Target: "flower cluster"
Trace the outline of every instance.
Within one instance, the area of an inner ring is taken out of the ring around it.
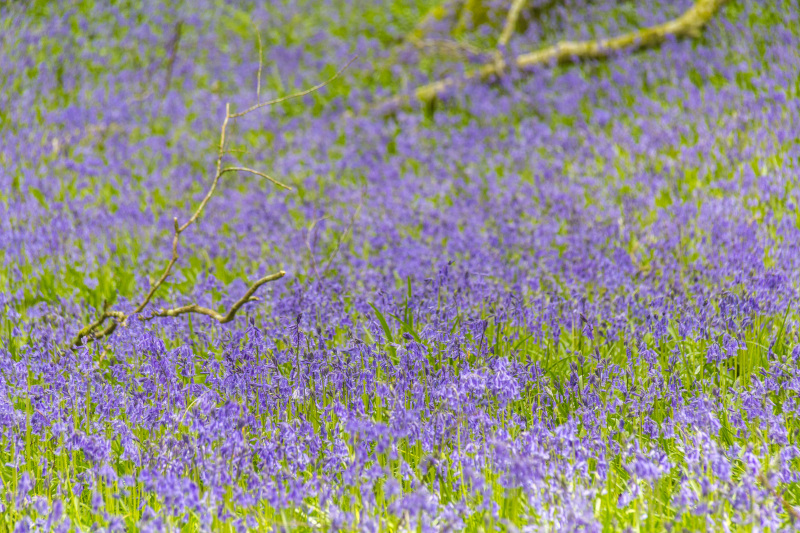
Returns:
[[[745,0],[722,10],[701,41],[669,41],[659,48],[585,64],[510,73],[497,84],[467,84],[431,110],[400,109],[389,119],[369,113],[373,102],[448,68],[390,50],[400,29],[387,22],[378,32],[344,1],[313,8],[293,0],[258,4],[204,0],[177,8],[149,1],[135,10],[115,6],[23,8],[14,4],[0,7],[0,526],[12,530],[322,530],[373,531],[705,529],[789,530],[800,525],[800,345],[797,308],[800,283],[800,83],[800,11],[794,3]],[[288,276],[264,288],[230,325],[195,315],[142,322],[133,317],[110,338],[73,350],[64,346],[109,300],[128,312],[166,260],[173,217],[183,219],[205,194],[227,101],[233,110],[319,82],[356,53],[362,57],[337,84],[236,124],[225,158],[267,170],[296,189],[289,197],[250,175],[226,175],[194,231],[181,241],[181,262],[157,304],[229,307],[252,279],[283,267]],[[511,47],[535,47],[544,35],[572,39],[609,34],[672,17],[692,2],[574,1],[543,10]],[[375,2],[370,17],[389,17],[391,2]],[[261,31],[264,64],[260,64],[255,31]]]

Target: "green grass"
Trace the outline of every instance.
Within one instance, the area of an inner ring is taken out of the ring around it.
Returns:
[[[597,358],[633,372],[619,375],[626,382],[646,384],[650,378],[646,364],[630,367],[626,351],[630,346],[627,339],[601,344],[575,331],[566,333],[558,346],[526,341],[510,342],[507,337],[525,338],[527,331],[490,321],[484,337],[497,353],[512,356],[522,363],[539,362],[549,383],[546,393],[554,402],[535,411],[531,407],[540,401],[542,391],[531,387],[504,409],[507,419],[517,414],[531,424],[534,417],[545,417],[557,424],[566,423],[579,412],[581,398],[563,398],[563,384],[570,379],[570,363],[577,364],[577,353],[587,358],[578,369],[578,380],[586,384],[597,368]],[[783,329],[786,317],[760,317],[747,335],[747,349],[721,367],[704,362],[708,342],[693,342],[680,339],[674,332],[666,342],[647,341],[647,348],[654,350],[665,369],[675,347],[681,355],[674,375],[687,384],[693,382],[692,393],[713,396],[716,390],[729,403],[717,405],[714,415],[722,422],[718,439],[728,445],[769,445],[769,440],[759,428],[751,427],[751,437],[740,439],[727,425],[728,414],[741,409],[741,399],[731,401],[728,389],[746,390],[751,376],[768,367],[764,349],[775,338],[773,351],[778,361],[787,358],[789,349]],[[676,520],[670,504],[682,477],[679,468],[652,487],[643,486],[644,496],[636,500],[636,508],[620,508],[616,505],[629,477],[617,458],[598,492],[594,505],[595,514],[609,531],[630,527],[644,531],[661,531],[666,525],[693,530],[704,528],[701,519],[688,514]],[[35,477],[37,468],[44,463],[61,465],[63,488],[73,487],[79,474],[90,469],[91,462],[80,453],[58,452],[63,440],[33,438],[29,427],[33,409],[28,399],[15,407],[29,417],[24,441],[26,464],[18,468],[5,467],[0,472],[4,486],[16,486],[24,471]],[[526,497],[518,490],[504,490],[499,480],[501,472],[487,470],[494,501],[500,503],[499,522],[485,514],[473,513],[466,521],[467,530],[507,528],[501,524],[526,525]],[[141,498],[148,494],[141,482],[123,491],[117,483],[99,482],[99,490],[108,511],[123,517],[131,529],[141,517]],[[599,429],[599,437],[605,440],[625,421],[625,430],[614,438],[621,446],[630,438],[637,438],[643,447],[651,442],[641,424],[640,413],[631,412],[624,402],[620,411],[597,426],[578,421],[578,434],[584,436]],[[263,526],[285,522],[294,530],[311,530],[311,519],[324,526],[327,517],[310,503],[309,509],[280,512],[265,506],[260,514]],[[92,510],[92,495],[87,493],[66,498],[66,513],[76,526],[83,528],[105,523],[102,516]],[[390,406],[365,394],[351,397],[339,390],[327,389],[317,401],[324,407],[339,401],[363,401],[374,421],[386,422]],[[75,428],[102,428],[113,441],[112,430],[98,410],[103,398],[86,398],[86,407],[71,411]],[[405,440],[397,443],[399,455],[408,465],[416,465],[416,475],[433,483],[435,471],[423,469],[427,455],[419,446]],[[193,435],[191,426],[178,420],[150,434],[138,429],[137,437],[143,442],[159,442],[169,436]],[[317,402],[302,399],[291,404],[285,416],[291,419],[302,414],[305,420],[318,428]],[[112,372],[113,356],[97,349],[95,361],[105,372],[106,385],[113,387],[137,385],[117,382]],[[381,321],[388,342],[405,332],[415,332],[410,319],[390,321],[385,318]],[[439,495],[443,503],[457,501],[472,491],[447,478]],[[655,422],[675,417],[672,403],[656,397],[650,411]],[[336,505],[356,513],[362,506],[358,492],[354,487],[337,498]],[[38,477],[34,493],[52,500],[57,497],[58,480]],[[142,469],[118,456],[122,445],[116,440],[114,468],[119,476],[139,473]],[[27,382],[21,385],[29,390],[49,385],[42,374],[28,362]],[[429,361],[433,371],[452,364],[435,345],[430,345]],[[658,443],[679,465],[684,458],[679,439],[670,443],[662,439]],[[400,462],[386,453],[376,455],[376,461],[400,474]],[[784,489],[782,497],[796,506],[800,501],[800,487],[793,484]],[[597,389],[603,405],[623,398],[617,389]],[[222,362],[222,348],[212,341],[197,348]],[[0,521],[9,531],[20,516],[12,504]],[[181,531],[193,531],[200,518],[189,515],[187,523],[173,525]],[[258,413],[259,420],[276,425],[284,419],[275,411],[270,415]],[[769,394],[776,407],[788,400],[789,390]],[[723,520],[732,513],[730,506],[723,501],[713,518]],[[394,530],[401,526],[401,519],[387,514],[386,529]],[[460,439],[434,453],[440,458],[447,458]],[[140,353],[137,360],[126,361],[137,368],[149,361],[148,353]],[[346,330],[339,329],[331,345],[345,342]],[[196,384],[204,381],[201,361],[196,361]],[[7,318],[3,320],[3,330],[10,339],[13,325]],[[157,512],[160,506],[151,494],[144,501]],[[755,531],[754,524],[730,527],[734,531]],[[473,366],[480,366],[482,358],[473,353],[467,357]],[[215,523],[214,530],[233,531],[231,524]],[[293,364],[290,360],[279,367],[287,377]],[[798,431],[789,431],[790,444],[797,445]],[[497,412],[504,410],[497,398],[489,398]],[[168,350],[181,344],[164,337]],[[375,490],[379,506],[383,488],[378,484]],[[189,474],[202,489],[197,470]],[[393,358],[390,344],[384,347],[388,358]],[[248,435],[269,439],[269,432]],[[420,383],[427,387],[425,373],[419,375]],[[15,446],[11,441],[5,441],[2,449]],[[186,413],[191,413],[194,405],[186,405]],[[181,383],[186,386],[190,381],[184,377]],[[279,343],[277,350],[287,348]]]
[[[86,310],[141,294],[134,274],[157,271],[167,254],[165,245],[152,255],[153,245],[163,243],[154,230],[132,235],[121,232],[109,234],[105,252],[118,251],[103,264],[53,258],[35,261],[13,260],[0,248],[0,287],[9,292],[23,291],[20,320],[2,314],[3,341],[14,357],[27,362],[26,382],[17,387],[48,389],[47,377],[24,357],[24,347],[31,341],[24,331],[14,330],[26,322],[25,312],[41,301],[53,304],[63,297],[79,302]],[[508,407],[505,416],[518,415],[530,423],[533,416],[545,416],[557,423],[566,423],[580,409],[580,398],[563,398],[564,383],[570,379],[570,366],[583,354],[587,362],[578,369],[578,379],[587,384],[597,366],[593,355],[629,369],[628,349],[637,354],[629,338],[601,344],[578,331],[564,332],[557,347],[530,336],[531,332],[491,320],[483,336],[494,352],[527,363],[540,363],[548,379],[547,392],[553,403],[539,406],[538,415],[531,408],[540,401],[542,390],[530,389]],[[769,366],[765,349],[774,341],[773,352],[779,361],[787,357],[798,333],[786,331],[785,324],[800,318],[794,311],[787,316],[760,316],[746,333],[746,348],[723,367],[704,362],[710,339],[693,342],[681,340],[673,323],[667,341],[644,340],[665,368],[675,348],[680,355],[675,370],[682,382],[695,384],[693,391],[730,399],[728,391],[748,388],[752,377]],[[680,469],[651,486],[642,486],[643,496],[630,508],[617,507],[629,476],[623,465],[616,461],[594,500],[594,512],[606,530],[662,531],[668,524],[676,531],[705,529],[705,520],[688,514],[676,519],[671,502],[681,483]],[[91,462],[80,453],[60,453],[61,441],[34,438],[30,430],[34,409],[29,399],[13,408],[26,414],[24,445],[25,466],[0,466],[3,487],[16,487],[23,472],[34,474],[43,463],[59,465],[62,488],[70,493],[79,474],[89,469]],[[722,164],[718,174],[701,178],[698,169],[688,168],[654,198],[655,209],[637,214],[630,226],[650,227],[659,211],[679,201],[695,201],[699,190],[710,196],[726,194],[712,181],[727,179]],[[499,472],[487,471],[493,500],[500,503],[499,518],[477,512],[465,518],[467,531],[509,529],[507,523],[522,528],[527,513],[533,513],[520,491],[503,489]],[[164,292],[189,293],[201,273],[211,272],[224,284],[246,278],[257,262],[226,262],[200,253],[187,258],[178,270],[182,281],[164,287]],[[371,36],[388,45],[409,28],[430,2],[410,7],[396,2],[387,13],[366,1],[359,16],[373,23]],[[122,516],[132,530],[142,515],[141,498],[157,512],[159,504],[140,482],[122,492],[119,483],[101,482],[99,491],[109,512]],[[97,206],[115,212],[121,195],[112,176],[82,176],[87,185],[79,191],[76,179],[62,179],[53,199],[77,198],[91,190]],[[310,503],[307,509],[277,510],[264,506],[260,515],[262,529],[281,522],[290,530],[324,529],[330,524],[326,512]],[[608,170],[607,194],[621,198],[642,194],[620,179],[625,171],[648,163],[620,150],[613,161],[597,160],[598,169]],[[389,360],[396,360],[397,352],[392,342],[407,333],[420,342],[419,319],[410,314],[387,316],[373,308],[387,342],[383,348]],[[778,223],[787,218],[800,226],[800,206],[790,210],[778,196],[752,205],[753,221],[764,225],[774,236]],[[741,408],[741,397],[714,411],[721,424],[718,440],[727,445],[770,445],[761,428],[751,427],[749,439],[740,439],[730,427],[729,413]],[[615,437],[620,445],[632,437],[648,445],[648,436],[624,403],[618,414],[609,416],[599,431],[604,440],[625,420],[625,431]],[[265,33],[265,46],[303,42],[323,16],[312,12],[311,19],[301,23],[299,16],[281,22],[292,31]],[[316,97],[312,113],[322,112],[326,99],[359,86],[376,88],[390,82],[389,72],[358,73],[330,89],[329,95]],[[80,528],[107,525],[103,517],[92,510],[92,494],[66,497],[65,514]],[[186,198],[173,199],[169,190],[149,190],[139,183],[140,206],[152,208],[157,217],[189,204]],[[254,41],[246,12],[230,7],[220,7],[222,31]],[[781,152],[760,154],[743,163],[762,175],[785,166],[795,140],[788,141]],[[374,420],[387,422],[389,406],[366,395],[343,398],[339,390],[325,390],[319,402],[326,407],[341,399],[365,402]],[[103,398],[87,398],[86,409],[72,408],[74,427],[87,428],[105,424],[99,409]],[[422,467],[426,453],[406,441],[398,443],[399,456],[417,469],[415,474],[432,484],[437,474]],[[26,194],[46,208],[45,193],[18,178],[10,191],[0,191],[0,205]],[[95,360],[110,386],[139,386],[117,382],[111,369],[120,362],[97,346]],[[107,52],[113,64],[144,62],[145,58],[122,38],[120,47]],[[300,202],[315,202],[325,198],[325,185],[322,181],[304,186],[303,177],[296,176]],[[316,402],[305,400],[290,405],[289,419],[301,414],[312,425],[320,424]],[[441,501],[455,502],[472,491],[451,479],[442,480]],[[192,132],[172,130],[167,120],[153,124],[153,131],[129,132],[132,142],[152,135],[170,133],[177,139]],[[157,434],[137,434],[140,441],[157,442],[168,436],[190,435],[191,426],[178,424]],[[33,492],[51,501],[58,496],[58,480],[37,477]],[[353,487],[338,497],[335,504],[357,514],[363,507],[358,491]],[[62,86],[42,104],[44,109],[59,109],[76,97],[68,88]],[[45,38],[35,51],[37,64],[59,56],[59,42]],[[289,83],[267,68],[263,90],[286,93]],[[663,399],[652,400],[653,420],[662,421],[674,415],[673,407]],[[11,504],[0,519],[0,528],[10,531],[23,513]],[[353,11],[341,8],[341,26],[329,29],[333,34],[350,35]],[[258,146],[273,142],[269,133],[247,132],[242,144]],[[440,357],[442,347],[431,345],[429,361],[435,371],[453,363]],[[643,364],[620,378],[645,384],[651,377]],[[608,76],[612,64],[580,66],[586,76]],[[29,16],[47,18],[53,9],[48,2],[33,2]],[[793,483],[784,488],[783,497],[794,506],[800,504],[800,487]],[[114,467],[118,474],[138,474],[141,468],[117,457]],[[574,117],[553,112],[545,118],[555,127],[570,126]],[[678,443],[660,442],[675,462],[684,461],[684,452]],[[200,348],[221,362],[220,338],[213,338]],[[208,162],[208,154],[187,154],[188,162],[198,171]],[[376,460],[399,474],[401,461],[379,453]],[[194,531],[200,518],[190,515],[184,524],[169,524],[175,530]],[[605,405],[622,398],[617,390],[597,390]],[[726,523],[731,512],[728,502],[722,502],[713,518]],[[20,91],[34,76],[32,69],[11,85],[11,92]],[[386,513],[385,530],[398,530],[404,520]],[[376,504],[386,509],[385,488],[380,483],[375,487]],[[778,10],[767,7],[755,23],[774,21]],[[5,441],[0,463],[13,456],[16,443]],[[340,327],[331,344],[345,345],[348,331]],[[257,413],[261,420],[276,425],[283,420],[276,414]],[[775,406],[781,406],[789,397],[785,391],[769,396]],[[659,268],[643,253],[639,267],[644,271]],[[797,445],[796,419],[790,419],[789,443]],[[309,110],[299,103],[287,106],[288,116]],[[755,524],[731,525],[732,531],[757,531]],[[746,139],[764,126],[752,123],[741,135]],[[301,227],[310,223],[299,210],[291,215]],[[363,181],[357,176],[344,176],[347,186],[357,187]],[[417,236],[421,228],[412,226],[401,228],[402,235]],[[459,447],[460,437],[452,449],[437,450],[438,458],[445,458]],[[647,236],[632,239],[629,252],[638,250]],[[234,531],[232,524],[216,522],[214,531]],[[145,363],[148,355],[140,352],[139,359],[125,362],[136,367]],[[91,3],[77,4],[80,14],[91,15]],[[287,377],[294,364],[288,360],[278,368]],[[0,128],[14,128],[0,109]],[[464,124],[475,118],[465,111],[449,110],[462,115]],[[472,365],[485,363],[479,355],[468,355]],[[800,86],[786,88],[789,97],[797,97]],[[225,185],[246,192],[247,182]],[[736,82],[751,87],[751,76],[745,75]],[[543,158],[558,157],[545,147],[540,149]],[[362,256],[368,260],[373,252],[365,243]],[[319,78],[332,74],[335,65],[328,65]],[[681,259],[686,268],[695,258],[689,254]],[[591,429],[580,423],[579,431],[585,437]],[[187,196],[197,193],[202,184],[196,183]],[[677,158],[677,152],[667,150],[662,156]],[[114,455],[119,456],[122,444],[115,442]],[[497,398],[492,399],[495,411],[502,410]],[[734,3],[728,9],[731,16],[739,9]],[[202,486],[198,471],[193,472],[195,482]],[[179,346],[177,339],[167,345],[167,349]],[[419,376],[420,383],[427,387],[425,374]],[[397,24],[391,31],[384,29],[390,22]],[[455,190],[454,198],[469,191]],[[198,361],[195,371],[199,375],[203,370]],[[359,328],[371,337],[363,322]],[[787,183],[784,195],[795,185]],[[698,86],[709,81],[697,78]]]

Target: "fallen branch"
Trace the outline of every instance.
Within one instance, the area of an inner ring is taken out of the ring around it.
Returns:
[[[257,73],[257,90],[256,88],[257,96],[256,103],[260,103],[261,79],[263,63],[263,47],[259,27],[255,27],[258,42],[259,50],[259,65]]]
[[[519,20],[522,9],[526,2],[526,0],[514,0],[509,10],[504,27],[498,40],[498,48],[507,46],[508,42],[515,31]]]
[[[231,113],[230,104],[226,104],[226,112],[221,128],[215,173],[208,191],[190,218],[181,225],[177,218],[173,218],[173,226],[174,232],[170,258],[157,281],[151,283],[148,292],[131,313],[109,309],[105,302],[102,314],[93,322],[82,328],[71,341],[70,347],[75,349],[113,334],[120,325],[124,325],[131,316],[141,313],[150,303],[155,294],[168,278],[179,257],[178,246],[180,235],[196,222],[214,193],[221,177],[225,174],[234,172],[249,173],[265,178],[280,187],[291,190],[288,186],[259,171],[245,167],[222,167],[223,156],[228,152],[225,148],[226,134],[229,122],[264,107],[309,94],[322,88],[337,78],[356,58],[353,58],[329,79],[309,89],[265,102],[259,102],[241,112]],[[240,308],[246,303],[258,300],[253,295],[261,286],[284,276],[286,272],[282,270],[261,278],[253,283],[241,298],[234,303],[225,315],[221,314],[213,310],[194,304],[167,310],[161,309],[146,317],[139,316],[139,320],[146,321],[158,317],[172,317],[192,313],[206,315],[223,324],[232,321]],[[260,96],[260,75],[257,92]]]
[[[452,26],[447,32],[450,37],[457,37],[465,32],[468,20],[474,25],[479,26],[487,21],[487,11],[493,11],[497,6],[489,7],[485,6],[483,1],[455,0],[431,8],[414,28],[405,37],[401,43],[415,45],[419,42],[429,39],[429,35],[435,26],[449,19],[453,22]],[[504,27],[500,31],[499,46],[506,46],[513,33],[525,30],[530,22],[539,19],[559,3],[559,0],[548,0],[538,4],[525,7],[526,0],[511,0],[511,6],[506,16]]]
[[[634,51],[653,47],[662,44],[668,37],[683,38],[697,38],[726,0],[697,0],[692,6],[679,17],[665,23],[631,32],[613,38],[587,41],[563,41],[545,49],[520,55],[513,59],[513,64],[517,69],[524,70],[537,66],[556,64],[569,64],[592,59],[604,59],[614,54],[625,51]],[[415,100],[427,105],[450,89],[472,81],[497,78],[505,72],[508,66],[505,60],[499,57],[495,61],[466,74],[462,77],[450,77],[419,87],[410,95],[401,95],[385,101],[377,107],[378,114],[387,114],[392,112],[398,107]]]

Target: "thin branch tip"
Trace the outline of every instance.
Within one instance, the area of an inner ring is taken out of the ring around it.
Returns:
[[[219,176],[229,172],[241,172],[254,174],[264,178],[270,181],[277,186],[286,190],[293,191],[293,189],[279,181],[264,173],[247,167],[226,167],[219,172]]]
[[[328,85],[339,77],[359,56],[355,55],[331,77],[323,82],[312,87],[289,95],[277,98],[264,102],[258,103],[240,112],[232,114],[228,113],[228,108],[226,105],[226,115],[234,119],[246,115],[263,107],[270,106],[307,95],[317,91]]]

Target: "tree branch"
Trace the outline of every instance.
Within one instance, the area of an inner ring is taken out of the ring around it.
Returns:
[[[241,172],[254,174],[264,178],[270,181],[274,184],[279,187],[290,191],[294,189],[259,171],[245,167],[228,167],[221,170],[220,175],[224,174],[228,172]]]
[[[588,41],[563,41],[545,49],[520,55],[513,59],[513,64],[522,71],[537,66],[552,64],[569,64],[591,59],[605,59],[613,54],[625,51],[634,51],[661,45],[668,37],[685,38],[696,38],[727,0],[696,0],[692,6],[679,17],[665,23],[627,33],[613,38]],[[424,103],[429,103],[450,89],[472,81],[492,79],[501,76],[507,68],[506,61],[501,58],[472,71],[463,77],[450,77],[418,87],[411,95],[401,95],[385,101],[376,108],[379,114],[390,114],[398,107],[409,103],[414,100]]]
[[[512,6],[510,7],[506,21],[498,41],[498,47],[506,47],[511,37],[516,30],[516,29],[522,9],[526,2],[526,0],[513,0]]]
[[[303,91],[254,105],[241,112],[230,115],[230,118],[237,118],[243,116],[263,107],[272,105],[307,95],[321,89],[336,79],[358,58],[358,56],[354,56],[329,79],[315,86]]]
[[[323,87],[338,77],[356,58],[355,56],[331,78],[309,89],[269,101],[257,104],[239,113],[230,113],[230,104],[226,104],[225,117],[221,126],[217,157],[215,166],[216,170],[208,191],[190,218],[183,225],[179,224],[177,217],[173,218],[173,237],[170,258],[157,281],[151,283],[149,291],[129,315],[121,311],[109,310],[105,304],[103,313],[93,322],[80,329],[69,345],[73,350],[89,343],[109,336],[132,315],[141,313],[151,302],[155,294],[169,277],[179,257],[178,246],[180,235],[196,222],[215,192],[220,179],[224,174],[232,172],[242,172],[254,174],[265,178],[280,187],[291,190],[291,188],[261,172],[247,167],[222,167],[222,161],[226,152],[225,147],[227,128],[230,120],[246,115],[258,109],[312,93]],[[240,299],[235,302],[228,312],[224,315],[212,310],[194,304],[169,310],[162,309],[146,318],[138,317],[142,320],[149,320],[157,316],[162,317],[177,316],[189,313],[203,314],[212,317],[222,324],[233,320],[238,310],[246,303],[258,300],[253,294],[264,284],[279,279],[286,273],[282,270],[254,282]],[[103,329],[103,326],[109,318],[113,321]]]
[[[240,308],[246,303],[260,300],[253,295],[261,286],[271,281],[277,280],[285,275],[285,271],[278,272],[261,278],[252,284],[248,290],[238,301],[233,304],[228,312],[224,315],[210,309],[202,307],[197,304],[192,304],[167,310],[163,308],[147,317],[138,317],[142,321],[148,321],[156,317],[173,317],[190,313],[202,314],[213,318],[221,323],[226,323],[232,321]]]
[[[263,50],[262,41],[259,28],[255,27],[258,42],[259,50],[259,65],[257,75],[257,93],[256,104],[260,103],[261,81],[262,70],[263,62]]]

